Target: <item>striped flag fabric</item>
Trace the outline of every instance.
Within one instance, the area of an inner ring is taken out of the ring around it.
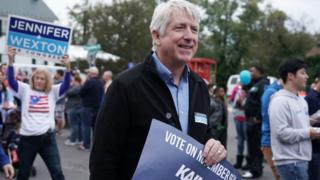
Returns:
[[[31,96],[30,99],[28,110],[28,112],[33,113],[48,113],[49,111],[49,109],[48,96]]]

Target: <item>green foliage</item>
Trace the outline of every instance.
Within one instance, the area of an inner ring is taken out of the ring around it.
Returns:
[[[73,8],[69,9],[69,15],[74,23],[74,21],[76,22],[75,26],[73,30],[73,39],[72,37],[73,44],[80,45],[85,45],[90,37],[92,30],[92,22],[91,22],[93,15],[94,10],[90,4],[89,5],[89,0],[83,0],[82,4],[75,4]]]
[[[310,57],[306,58],[305,60],[308,65],[308,69],[307,71],[309,76],[308,83],[309,84],[310,84],[315,80],[315,76],[319,71],[320,73],[320,55],[312,57]]]
[[[291,57],[303,57],[308,50],[315,45],[315,36],[307,32],[303,24],[297,22],[293,22],[283,11],[273,9],[269,4],[264,12],[258,5],[264,1],[260,0],[225,0],[213,1],[204,0],[200,1],[194,1],[205,9],[207,16],[202,25],[204,30],[200,36],[200,42],[198,55],[204,57],[211,57],[218,60],[218,66],[217,83],[224,86],[229,76],[249,67],[255,63],[265,68],[268,75],[277,75],[277,69],[279,64],[284,60]],[[288,21],[296,26],[288,26]]]
[[[127,60],[131,60],[135,62],[142,61],[151,49],[151,38],[149,30],[149,26],[154,7],[155,7],[155,2],[151,2],[147,0],[114,0],[112,5],[101,4],[97,4],[92,7],[88,6],[85,8],[79,6],[80,12],[75,14],[75,10],[70,11],[70,14],[77,23],[82,26],[83,32],[82,44],[85,44],[89,36],[92,35],[98,39],[98,43],[102,45],[102,50],[103,50],[121,57]],[[84,32],[84,27],[90,31],[90,33]],[[89,15],[89,19],[86,19],[85,15]]]
[[[313,35],[307,32],[304,24],[291,20],[284,12],[275,9],[268,5],[266,9],[262,10],[259,5],[264,1],[262,0],[190,0],[202,7],[205,12],[205,17],[202,22],[199,37],[199,49],[196,57],[205,57],[214,59],[218,61],[217,80],[218,85],[225,85],[229,76],[249,67],[253,64],[258,64],[265,68],[268,75],[276,75],[278,65],[284,60],[291,57],[304,57],[304,54],[320,40],[320,34]],[[112,5],[100,4],[90,5],[88,0],[84,0],[81,5],[77,5],[69,12],[76,25],[73,41],[77,44],[85,45],[91,35],[97,38],[98,43],[102,45],[102,50],[119,56],[122,60],[116,63],[111,61],[106,62],[97,62],[100,69],[112,69],[114,73],[122,71],[125,68],[128,61],[141,62],[151,49],[151,38],[149,30],[149,26],[153,11],[156,4],[155,0],[114,0]]]

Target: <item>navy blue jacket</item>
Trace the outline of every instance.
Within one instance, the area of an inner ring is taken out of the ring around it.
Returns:
[[[308,94],[305,98],[305,99],[307,102],[309,110],[309,115],[311,115],[315,113],[316,111],[320,110],[320,94],[319,92],[312,89],[311,89]],[[312,140],[312,152],[315,153],[320,153],[320,140],[318,139],[314,139],[316,140]],[[312,125],[315,127],[320,127],[320,123],[316,123],[318,124]]]
[[[82,102],[82,106],[85,107],[97,109],[100,107],[101,102],[104,91],[103,83],[102,82],[98,77],[94,77],[87,80],[81,88],[79,96],[80,95]]]
[[[264,91],[265,86],[268,85],[269,85],[269,80],[264,76],[263,76],[258,79],[254,81],[252,81],[250,91],[249,89],[248,94],[245,105],[244,106],[244,111],[247,118],[247,123],[253,123],[248,121],[251,119],[249,118],[254,117],[258,119],[258,120],[262,120],[261,109],[261,98]]]

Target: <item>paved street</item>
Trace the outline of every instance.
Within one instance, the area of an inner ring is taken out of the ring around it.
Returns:
[[[78,150],[75,145],[75,147],[63,145],[66,138],[69,133],[69,131],[64,131],[62,135],[64,136],[57,136],[62,164],[65,177],[66,180],[88,180],[89,178],[89,170],[88,166],[89,158],[89,152],[85,152]],[[44,163],[40,157],[38,155],[35,164],[35,166],[37,170],[37,175],[33,178],[29,178],[32,180],[49,180],[51,179],[48,171]]]
[[[63,132],[63,136],[57,136],[62,163],[64,173],[67,180],[88,180],[89,176],[88,164],[89,160],[89,152],[83,152],[79,150],[75,147],[65,146],[63,143],[69,133],[68,129]],[[230,113],[229,119],[228,138],[228,159],[231,163],[235,163],[236,151],[236,134],[233,121]],[[45,165],[40,157],[38,156],[35,163],[35,166],[37,170],[37,176],[29,179],[33,180],[50,180],[50,176],[48,171]],[[273,179],[270,168],[264,163],[264,173],[262,178],[259,179],[263,180],[271,180]],[[3,174],[1,174],[0,179],[3,179]]]
[[[236,159],[237,147],[236,132],[235,128],[231,111],[233,111],[229,108],[228,134],[228,149],[227,147],[228,153],[228,158],[227,158],[232,164],[235,163]],[[274,179],[272,175],[271,169],[269,167],[265,162],[263,166],[264,166],[263,176],[257,179],[262,180],[272,180]],[[242,173],[242,171],[239,172]]]

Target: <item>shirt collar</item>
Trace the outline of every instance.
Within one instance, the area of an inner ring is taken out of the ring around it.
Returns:
[[[165,81],[169,81],[173,82],[173,76],[171,71],[164,65],[163,65],[155,52],[153,52],[152,56],[152,60],[155,62],[156,70],[161,79]],[[190,70],[188,66],[186,64],[182,75],[182,79],[186,81],[188,80],[188,77],[190,73]]]

